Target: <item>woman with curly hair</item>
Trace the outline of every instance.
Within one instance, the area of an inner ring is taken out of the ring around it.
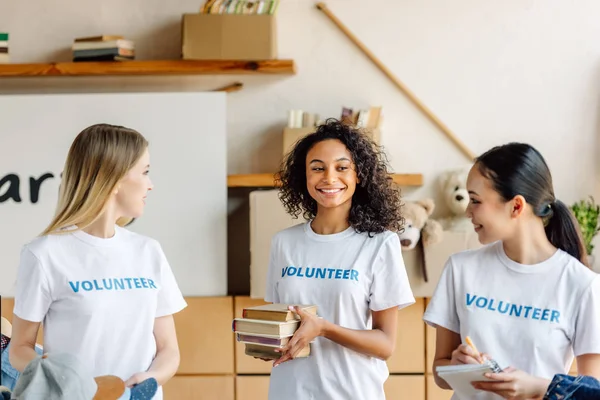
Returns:
[[[284,162],[279,177],[281,184],[280,198],[289,214],[296,217],[302,214],[308,221],[277,233],[272,240],[265,301],[269,302],[302,305],[314,304],[318,306],[319,318],[297,307],[293,308],[301,320],[300,326],[284,348],[280,349],[281,357],[275,361],[270,381],[269,399],[385,399],[383,385],[388,376],[386,361],[393,353],[396,339],[398,310],[415,302],[405,270],[397,231],[402,228],[401,199],[388,174],[384,156],[370,139],[357,129],[334,120],[329,120],[313,133],[300,140]],[[309,342],[311,346],[310,357],[295,357]]]

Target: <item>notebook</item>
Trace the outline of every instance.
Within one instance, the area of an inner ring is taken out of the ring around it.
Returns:
[[[484,376],[485,373],[499,373],[503,371],[495,360],[488,360],[482,364],[469,364],[442,366],[437,367],[436,370],[440,378],[444,379],[452,388],[457,395],[468,398],[477,394],[481,391],[474,388],[471,384],[471,382],[480,381],[493,381]]]

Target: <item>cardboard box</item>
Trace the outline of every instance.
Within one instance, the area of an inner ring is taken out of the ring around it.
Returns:
[[[299,140],[311,133],[315,132],[316,127],[309,127],[295,128],[285,127],[283,131],[283,156],[287,155],[288,153]]]
[[[441,242],[434,245],[429,245],[423,249],[419,246],[412,250],[403,252],[404,261],[407,266],[407,272],[414,295],[420,297],[431,297],[434,293],[446,263],[451,255],[462,251],[481,247],[475,231],[462,232],[443,231],[443,237]],[[429,281],[425,282],[422,269],[422,259],[425,262]]]
[[[266,282],[270,256],[270,246],[272,237],[278,232],[299,223],[303,223],[304,219],[294,219],[286,213],[278,197],[278,189],[272,190],[264,190],[254,191],[249,194],[250,212],[250,297],[256,299],[264,299],[265,294]]]
[[[268,60],[277,58],[276,20],[274,15],[238,15],[216,14],[201,14],[184,14],[182,24],[182,59],[209,60]]]
[[[283,133],[283,156],[287,155],[288,153],[295,144],[298,141],[307,135],[313,132],[318,128],[314,127],[309,127],[295,128],[285,127]],[[365,130],[365,133],[375,141],[379,145],[381,144],[380,131],[379,127],[371,130]]]

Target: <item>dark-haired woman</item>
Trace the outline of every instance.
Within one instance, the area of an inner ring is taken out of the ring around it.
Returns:
[[[541,154],[529,144],[510,143],[492,149],[477,158],[467,180],[470,202],[467,211],[483,248],[454,254],[448,261],[437,288],[424,316],[426,322],[438,329],[434,367],[451,364],[479,363],[485,356],[495,359],[507,372],[500,374],[508,379],[515,369],[522,374],[509,382],[501,380],[491,385],[478,386],[482,391],[472,399],[529,398],[514,380],[527,374],[542,379],[552,379],[554,375],[567,373],[575,356],[579,374],[600,377],[600,276],[588,269],[586,254],[577,224],[567,206],[555,197],[550,171]],[[450,389],[449,385],[436,374],[436,384],[442,388]],[[478,350],[464,344],[465,336],[470,336]]]
[[[383,385],[389,374],[385,360],[393,353],[396,338],[398,310],[415,302],[406,273],[397,232],[402,227],[401,200],[389,177],[383,155],[369,138],[358,130],[334,120],[329,120],[297,143],[286,159],[280,172],[281,186],[280,198],[288,212],[295,217],[303,215],[307,222],[279,232],[272,240],[271,255],[265,300],[269,302],[292,304],[316,304],[320,318],[296,309],[302,321],[300,326],[275,362],[270,381],[269,398],[298,400],[321,399],[385,399]],[[299,352],[312,341],[310,357],[295,358]]]

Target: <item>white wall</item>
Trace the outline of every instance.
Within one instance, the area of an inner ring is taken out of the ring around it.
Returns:
[[[226,263],[227,241],[226,233],[227,209],[225,126],[226,117],[225,93],[159,93],[155,94],[101,94],[0,96],[0,113],[5,112],[0,121],[0,150],[0,178],[9,173],[13,173],[20,177],[20,200],[11,199],[0,204],[0,295],[13,296],[20,253],[23,245],[36,237],[49,223],[55,211],[59,185],[65,158],[73,139],[82,129],[106,118],[110,123],[131,127],[143,133],[150,143],[151,178],[155,189],[148,194],[144,215],[129,226],[131,230],[154,238],[160,242],[183,294],[191,296],[227,295]],[[54,176],[41,184],[37,203],[30,200],[30,177],[37,179],[45,173],[50,173]],[[196,183],[200,179],[212,188],[208,191]],[[3,195],[8,192],[9,184],[4,184],[0,190]],[[198,178],[209,169],[210,176]]]
[[[600,83],[600,2],[593,0],[570,2],[555,0],[509,0],[501,2],[474,0],[368,0],[328,0],[329,8],[476,153],[510,140],[526,140],[539,148],[549,161],[554,175],[557,196],[568,202],[591,194],[598,195],[598,103]],[[228,173],[272,172],[277,167],[281,148],[280,128],[285,122],[288,108],[308,109],[324,116],[339,116],[342,104],[357,107],[381,103],[385,111],[384,141],[396,172],[424,172],[425,187],[407,192],[412,197],[434,195],[433,179],[441,170],[463,164],[464,156],[431,124],[309,0],[282,0],[278,17],[280,58],[294,58],[299,66],[297,76],[213,77],[47,78],[0,80],[0,93],[53,91],[204,90],[240,79],[246,84],[243,91],[228,96]],[[69,47],[74,37],[102,33],[121,33],[136,41],[139,59],[174,58],[180,54],[180,14],[198,10],[202,2],[197,0],[146,1],[32,0],[25,2],[0,0],[0,29],[11,32],[10,50],[14,62],[69,60]]]

